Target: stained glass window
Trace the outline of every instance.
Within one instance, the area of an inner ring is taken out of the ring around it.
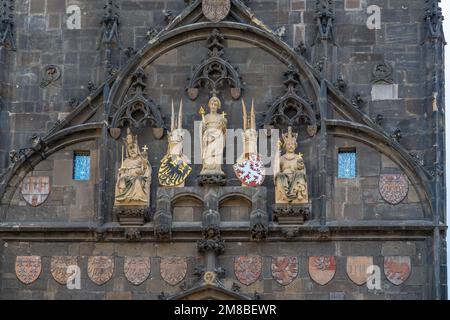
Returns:
[[[79,181],[86,181],[90,179],[90,153],[88,152],[75,152],[74,154],[73,167],[73,179]]]
[[[339,151],[338,156],[338,178],[349,179],[357,178],[356,177],[356,152],[354,151]]]

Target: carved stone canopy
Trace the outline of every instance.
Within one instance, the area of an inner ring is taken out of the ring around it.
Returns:
[[[317,119],[319,116],[315,112],[313,103],[302,93],[299,73],[293,66],[289,66],[287,71],[284,73],[285,79],[284,84],[286,88],[284,94],[276,99],[270,106],[265,115],[264,125],[284,125],[293,126],[297,124],[303,124],[307,126],[308,135],[313,136],[317,133],[318,127]]]
[[[130,94],[131,98],[116,111],[111,123],[111,128],[122,128],[127,125],[137,129],[140,129],[149,123],[154,128],[165,128],[164,120],[160,108],[151,98],[147,97],[144,91],[147,85],[145,71],[139,67],[132,77],[133,82],[130,89],[131,90]]]
[[[236,67],[233,67],[224,57],[224,47],[223,43],[224,37],[218,29],[214,29],[208,38],[207,42],[208,54],[208,58],[202,61],[199,65],[194,67],[189,82],[187,89],[188,95],[191,100],[197,99],[199,92],[199,87],[208,88],[211,92],[212,95],[217,94],[219,89],[227,85],[230,87],[230,91],[232,98],[238,100],[241,96],[243,88],[243,84]]]

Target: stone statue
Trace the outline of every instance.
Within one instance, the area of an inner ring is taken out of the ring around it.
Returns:
[[[218,111],[221,107],[221,102],[219,98],[214,95],[208,102],[210,113],[205,115],[203,107],[200,108],[200,114],[202,115],[202,119],[200,127],[201,149],[202,162],[203,166],[200,175],[203,176],[225,176],[221,166],[223,158],[223,152],[225,145],[225,136],[227,124],[226,113],[219,114]]]
[[[283,134],[283,142],[279,142],[275,160],[274,171],[275,184],[276,202],[278,204],[308,204],[308,191],[305,166],[302,154],[296,154],[295,151],[297,147],[297,140],[298,134],[292,133],[292,127],[289,127],[287,133]],[[281,152],[280,148],[283,148],[285,154],[281,156]]]
[[[183,187],[186,179],[192,170],[192,168],[187,164],[190,162],[186,155],[183,152],[183,145],[185,133],[184,129],[182,127],[182,122],[183,104],[181,100],[178,115],[175,116],[173,100],[172,102],[171,130],[168,134],[168,151],[162,160],[158,175],[159,181],[161,186],[170,187]]]
[[[124,157],[124,151],[122,146],[122,164],[118,171],[115,196],[115,206],[143,206],[148,207],[149,205],[151,178],[152,169],[148,160],[147,148],[146,145],[141,153],[138,145],[137,136],[132,134],[128,128],[126,138],[124,139],[125,151],[125,160]]]

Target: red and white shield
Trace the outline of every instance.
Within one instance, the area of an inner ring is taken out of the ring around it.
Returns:
[[[321,285],[325,285],[329,283],[333,278],[336,272],[336,260],[334,256],[310,256],[309,259],[309,273],[311,278],[317,283]]]
[[[260,186],[264,182],[265,172],[265,168],[260,156],[252,153],[248,159],[234,165],[233,167],[236,175],[239,180],[246,186],[253,187]]]
[[[406,281],[409,277],[411,273],[411,261],[410,257],[406,256],[388,256],[384,258],[384,272],[388,280],[395,285],[399,285]]]
[[[408,179],[406,175],[402,174],[381,174],[379,180],[379,190],[382,197],[385,201],[392,205],[396,205],[403,201],[407,195],[409,187],[408,183]]]
[[[290,256],[288,257],[273,257],[271,267],[272,271],[272,275],[276,281],[280,284],[284,286],[289,285],[297,277],[298,273],[298,261],[297,257]]]
[[[21,192],[24,199],[27,203],[34,207],[36,207],[40,205],[46,201],[50,192],[50,177],[46,176],[41,176],[37,177],[31,176],[30,177],[26,177],[23,181]]]
[[[262,268],[262,260],[261,256],[241,256],[235,258],[235,264],[234,262],[235,272],[236,278],[243,284],[247,286],[257,281],[261,274]]]

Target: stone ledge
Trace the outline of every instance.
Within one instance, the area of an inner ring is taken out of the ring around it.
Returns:
[[[273,220],[281,225],[288,225],[292,224],[297,225],[303,225],[310,216],[310,204],[300,205],[278,204],[274,204],[273,207]]]

